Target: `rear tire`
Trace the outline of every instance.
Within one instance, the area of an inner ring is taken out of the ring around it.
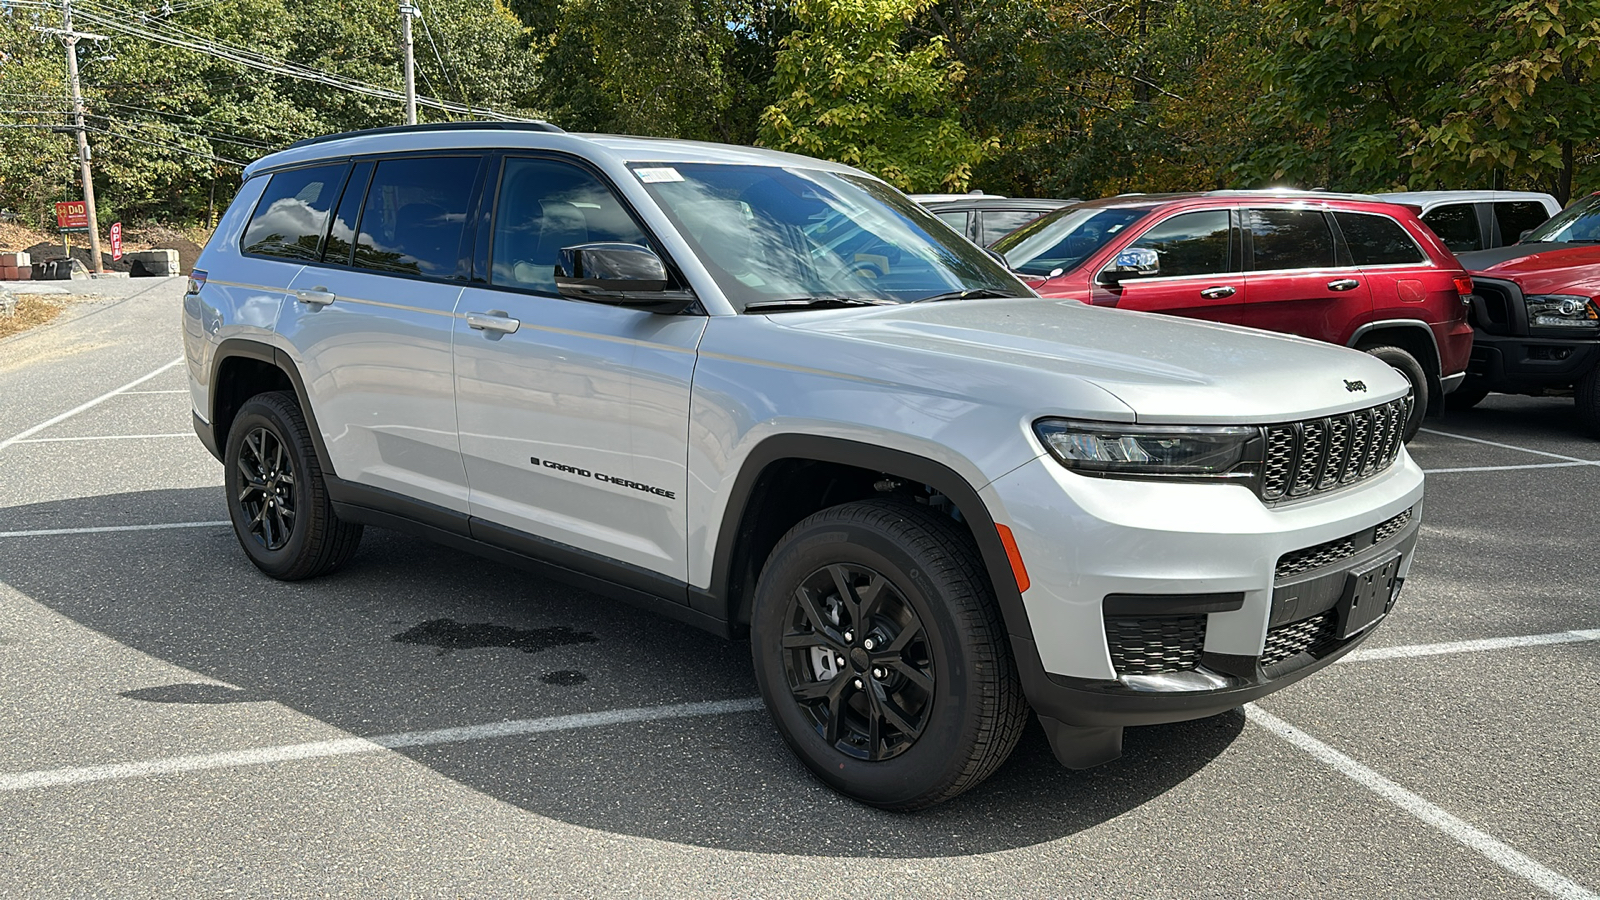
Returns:
[[[1403,442],[1411,440],[1420,429],[1431,397],[1426,371],[1413,355],[1402,348],[1390,345],[1377,345],[1362,349],[1367,353],[1387,363],[1403,375],[1411,383],[1414,405],[1402,435]]]
[[[229,429],[224,458],[228,510],[239,542],[252,563],[273,578],[292,582],[334,571],[354,554],[362,535],[362,525],[342,522],[334,512],[305,420],[291,393],[275,392],[253,396],[240,409]]]
[[[1027,707],[990,585],[970,535],[948,518],[908,503],[874,499],[834,507],[805,518],[781,539],[763,569],[755,594],[751,641],[756,676],[773,722],[798,758],[824,783],[860,802],[894,811],[917,810],[956,796],[987,778],[1012,752],[1026,723]]]

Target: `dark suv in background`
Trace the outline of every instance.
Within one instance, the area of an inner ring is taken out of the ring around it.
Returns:
[[[1600,437],[1600,192],[1574,203],[1515,245],[1460,255],[1461,262],[1472,272],[1475,289],[1471,304],[1471,321],[1476,330],[1468,377],[1458,395],[1451,398],[1451,407],[1470,408],[1490,392],[1536,395],[1573,393],[1580,425]]]
[[[1424,413],[1463,380],[1473,338],[1461,298],[1471,293],[1471,281],[1452,253],[1410,208],[1356,195],[1277,191],[1232,191],[1198,194],[1126,195],[1083,203],[1046,216],[1001,239],[992,247],[1045,297],[1068,297],[1095,305],[1184,316],[1293,334],[1363,350],[1388,362],[1411,382],[1416,403],[1404,434],[1408,440],[1419,429]]]

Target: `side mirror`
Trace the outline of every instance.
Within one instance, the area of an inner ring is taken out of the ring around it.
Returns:
[[[1098,279],[1101,283],[1115,285],[1126,279],[1150,277],[1160,274],[1159,254],[1156,250],[1149,248],[1129,248],[1118,253],[1113,262],[1100,272]]]
[[[619,242],[596,242],[561,248],[561,263],[555,270],[555,282],[561,295],[570,299],[597,302],[663,313],[679,313],[695,301],[692,292],[668,290],[669,280],[664,262],[650,249],[639,245]]]

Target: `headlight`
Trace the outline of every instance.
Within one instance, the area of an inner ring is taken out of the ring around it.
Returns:
[[[1600,329],[1600,313],[1594,300],[1587,296],[1552,294],[1527,296],[1525,302],[1530,324],[1535,327],[1552,327]]]
[[[1043,418],[1033,425],[1037,436],[1054,457],[1065,466],[1085,474],[1120,477],[1248,481],[1260,472],[1264,444],[1261,428],[1237,426],[1142,426]]]

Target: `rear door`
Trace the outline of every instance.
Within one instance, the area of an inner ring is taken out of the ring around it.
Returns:
[[[1160,220],[1118,251],[1142,248],[1156,251],[1160,270],[1153,276],[1122,280],[1113,286],[1096,277],[1091,285],[1092,303],[1139,311],[1156,312],[1239,325],[1248,288],[1242,266],[1242,251],[1229,209],[1214,209],[1179,213]]]
[[[1251,249],[1243,325],[1340,344],[1351,323],[1369,320],[1372,308],[1372,296],[1367,276],[1338,247],[1330,218],[1321,208],[1303,206],[1257,207],[1248,211],[1247,243]]]
[[[337,209],[320,263],[305,266],[293,281],[278,330],[293,343],[303,380],[336,472],[341,478],[459,512],[467,510],[466,485],[456,430],[451,350],[454,308],[464,286],[463,240],[468,209],[483,161],[479,155],[405,156],[356,164]]]

